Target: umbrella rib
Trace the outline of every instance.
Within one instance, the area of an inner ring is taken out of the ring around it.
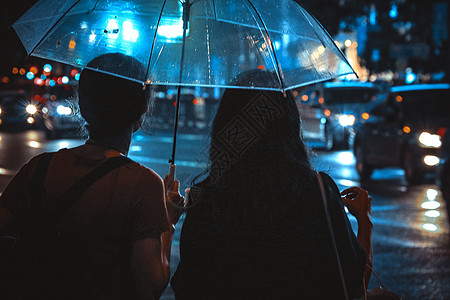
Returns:
[[[72,8],[80,2],[80,0],[78,0],[68,9],[66,11],[54,24],[45,34],[40,40],[33,48],[29,53],[30,56],[42,42],[49,34],[53,29],[61,20]]]
[[[302,9],[300,10],[303,15],[308,22],[309,24],[313,30],[315,34],[325,48],[327,47],[325,43],[322,38],[318,35],[307,15],[306,15],[304,11],[305,9],[299,4],[298,4]],[[322,29],[326,32],[325,28],[321,25],[320,25]],[[319,23],[315,18],[316,22],[317,23],[321,24]]]
[[[215,20],[217,21],[217,17],[216,10],[215,0],[212,0],[213,4],[213,11]]]
[[[93,12],[96,8],[100,0],[97,0],[97,1],[92,9],[93,10],[91,10],[86,14],[89,14]]]
[[[282,71],[280,66],[274,49],[270,38],[269,33],[265,24],[261,16],[253,4],[250,0],[247,0],[250,5],[253,9],[258,17],[264,28],[264,30],[267,36],[268,40],[269,47],[271,48],[275,61],[277,67],[277,71],[276,73],[283,92],[285,91],[285,86],[282,77]]]
[[[332,43],[341,55],[345,62],[350,66],[354,74],[358,79],[359,77],[356,72],[353,68],[345,55],[339,47],[333,42],[334,43]],[[316,22],[320,27],[327,35],[332,42],[333,40],[333,39],[326,29],[323,26],[313,15],[310,15]],[[309,23],[311,24],[311,23],[307,17],[305,16]],[[323,41],[321,39],[322,43],[323,45]],[[312,25],[311,26],[312,28]],[[317,33],[316,34],[317,36]],[[320,40],[320,37],[319,38]]]
[[[156,27],[152,43],[152,45],[148,61],[146,75],[145,81],[147,81],[148,80],[149,72],[151,61],[152,56],[154,47],[156,41],[157,33],[162,16],[163,11],[165,7],[167,0],[165,0],[162,6],[161,10]]]
[[[212,72],[211,65],[211,43],[209,31],[210,30],[210,26],[208,18],[205,18],[206,28],[206,44],[207,52],[208,72],[208,82],[211,82],[212,75],[211,72]],[[213,9],[215,17],[215,20],[217,20],[216,15],[215,8],[215,4],[214,0],[213,1]]]

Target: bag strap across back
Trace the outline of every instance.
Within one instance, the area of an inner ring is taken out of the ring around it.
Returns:
[[[57,201],[57,205],[56,210],[59,215],[68,210],[73,202],[90,186],[105,175],[115,169],[123,165],[130,163],[132,160],[124,156],[116,156],[108,159],[102,163],[92,171],[69,188],[59,197],[60,201]]]
[[[105,175],[117,168],[133,161],[125,156],[117,156],[108,159],[103,162],[97,167],[61,194],[56,201],[57,205],[51,214],[51,218],[55,221],[66,212],[78,197],[90,186]],[[45,196],[44,182],[49,165],[54,153],[44,153],[38,165],[38,167],[34,177],[30,182],[29,191],[35,205],[43,200]]]
[[[34,203],[34,204],[41,202],[35,200],[40,200],[44,197],[45,193],[44,184],[47,172],[50,162],[52,158],[56,152],[46,152],[48,153],[43,153],[41,159],[40,159],[35,173],[29,183],[28,187],[28,191],[32,198]]]
[[[315,172],[317,178],[319,183],[322,198],[328,226],[334,251],[336,258],[340,277],[344,295],[346,300],[349,300],[343,272],[336,243],[333,229],[327,203],[327,197],[322,179],[321,175],[317,172]]]

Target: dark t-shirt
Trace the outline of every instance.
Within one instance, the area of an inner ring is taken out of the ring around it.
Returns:
[[[344,299],[336,260],[331,241],[317,181],[314,186],[309,187],[311,199],[298,199],[285,207],[284,219],[258,223],[257,218],[250,222],[244,221],[252,218],[251,213],[240,220],[238,226],[222,225],[228,217],[220,216],[222,210],[217,208],[223,204],[213,204],[215,192],[207,193],[202,185],[196,187],[207,196],[200,197],[200,201],[188,210],[183,226],[180,243],[180,263],[171,281],[171,285],[178,299]],[[328,196],[328,203],[338,249],[348,291],[351,298],[362,282],[367,256],[355,237],[341,201],[338,188],[332,179],[327,175],[322,173]],[[275,203],[277,199],[265,199]],[[239,213],[236,207],[235,214]]]
[[[69,210],[59,222],[60,227],[72,240],[74,268],[69,271],[75,273],[73,277],[79,280],[77,284],[82,285],[88,285],[102,282],[106,285],[100,293],[102,299],[119,299],[123,291],[121,276],[130,258],[130,251],[134,242],[141,239],[151,237],[158,238],[161,233],[170,229],[163,197],[155,197],[148,186],[155,186],[154,181],[161,180],[159,176],[149,169],[137,163],[133,162],[108,173],[88,188]],[[65,191],[74,183],[86,175],[104,160],[90,159],[76,155],[69,149],[62,149],[53,156],[44,184],[47,195],[46,200],[46,205],[53,206],[52,201]],[[30,205],[31,200],[27,190],[27,184],[35,172],[41,156],[37,155],[21,169],[11,181],[0,198],[0,205],[12,213],[17,221]],[[82,290],[83,286],[78,286],[77,289]],[[90,299],[86,294],[85,299]]]

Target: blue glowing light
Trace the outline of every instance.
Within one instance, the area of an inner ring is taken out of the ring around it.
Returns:
[[[139,31],[133,28],[133,24],[131,21],[127,20],[125,21],[124,21],[122,25],[123,27],[123,39],[126,41],[136,42],[138,37],[139,37]]]
[[[412,73],[407,73],[405,80],[405,81],[407,84],[411,84],[411,83],[415,82],[416,78],[416,74]]]
[[[372,4],[370,8],[369,19],[369,23],[372,25],[376,25],[377,23],[377,12],[374,4]]]
[[[398,12],[397,7],[395,3],[393,3],[391,7],[391,9],[389,13],[390,17],[394,19],[395,18],[398,16]]]
[[[118,21],[115,19],[109,19],[108,22],[107,28],[108,36],[110,39],[114,39],[114,40],[118,38],[119,28]]]
[[[179,17],[175,17],[171,16],[169,17],[163,16],[157,30],[158,35],[167,39],[166,42],[177,42],[178,39],[182,38],[183,34],[183,22],[182,17],[183,9],[181,4],[179,1],[178,5],[179,11]],[[189,34],[189,24],[186,33],[187,37]]]
[[[27,79],[31,80],[34,79],[34,74],[31,72],[27,72],[26,75]]]
[[[52,66],[49,64],[45,64],[43,68],[44,72],[51,72],[52,70]]]
[[[450,84],[416,84],[418,85],[408,86],[398,86],[392,87],[391,91],[394,92],[400,92],[416,90],[420,90],[439,89],[448,89],[450,88]]]
[[[275,41],[273,44],[274,48],[276,49],[274,50],[279,50],[281,47],[281,43],[279,41]]]
[[[180,38],[183,36],[183,26],[181,21],[180,20],[179,24],[165,25],[160,25],[158,28],[158,35],[159,35],[171,40],[175,39]]]
[[[119,32],[119,28],[118,21],[115,19],[109,19],[108,22],[107,29],[109,32],[110,30],[112,34],[113,33],[117,34]]]

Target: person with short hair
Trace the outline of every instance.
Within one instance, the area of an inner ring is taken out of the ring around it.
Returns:
[[[182,210],[183,198],[178,192],[178,181],[166,176],[165,181],[151,169],[133,161],[108,173],[85,190],[58,221],[58,228],[70,243],[70,259],[64,262],[58,282],[45,282],[33,288],[23,285],[24,299],[159,299],[168,284],[170,276],[170,250],[174,229]],[[55,153],[50,162],[44,186],[46,197],[45,203],[50,209],[56,206],[55,199],[72,185],[109,158],[128,155],[132,134],[140,128],[145,113],[150,107],[150,93],[148,88],[139,83],[94,70],[100,68],[114,74],[119,68],[122,75],[145,75],[145,69],[139,61],[132,57],[117,53],[111,53],[94,58],[81,73],[78,90],[80,113],[86,122],[89,138],[84,145],[69,149],[62,149]],[[42,155],[35,156],[19,171],[0,197],[0,232],[21,220],[23,215],[27,214],[31,199],[26,187],[35,173]],[[40,290],[49,287],[50,291]]]

